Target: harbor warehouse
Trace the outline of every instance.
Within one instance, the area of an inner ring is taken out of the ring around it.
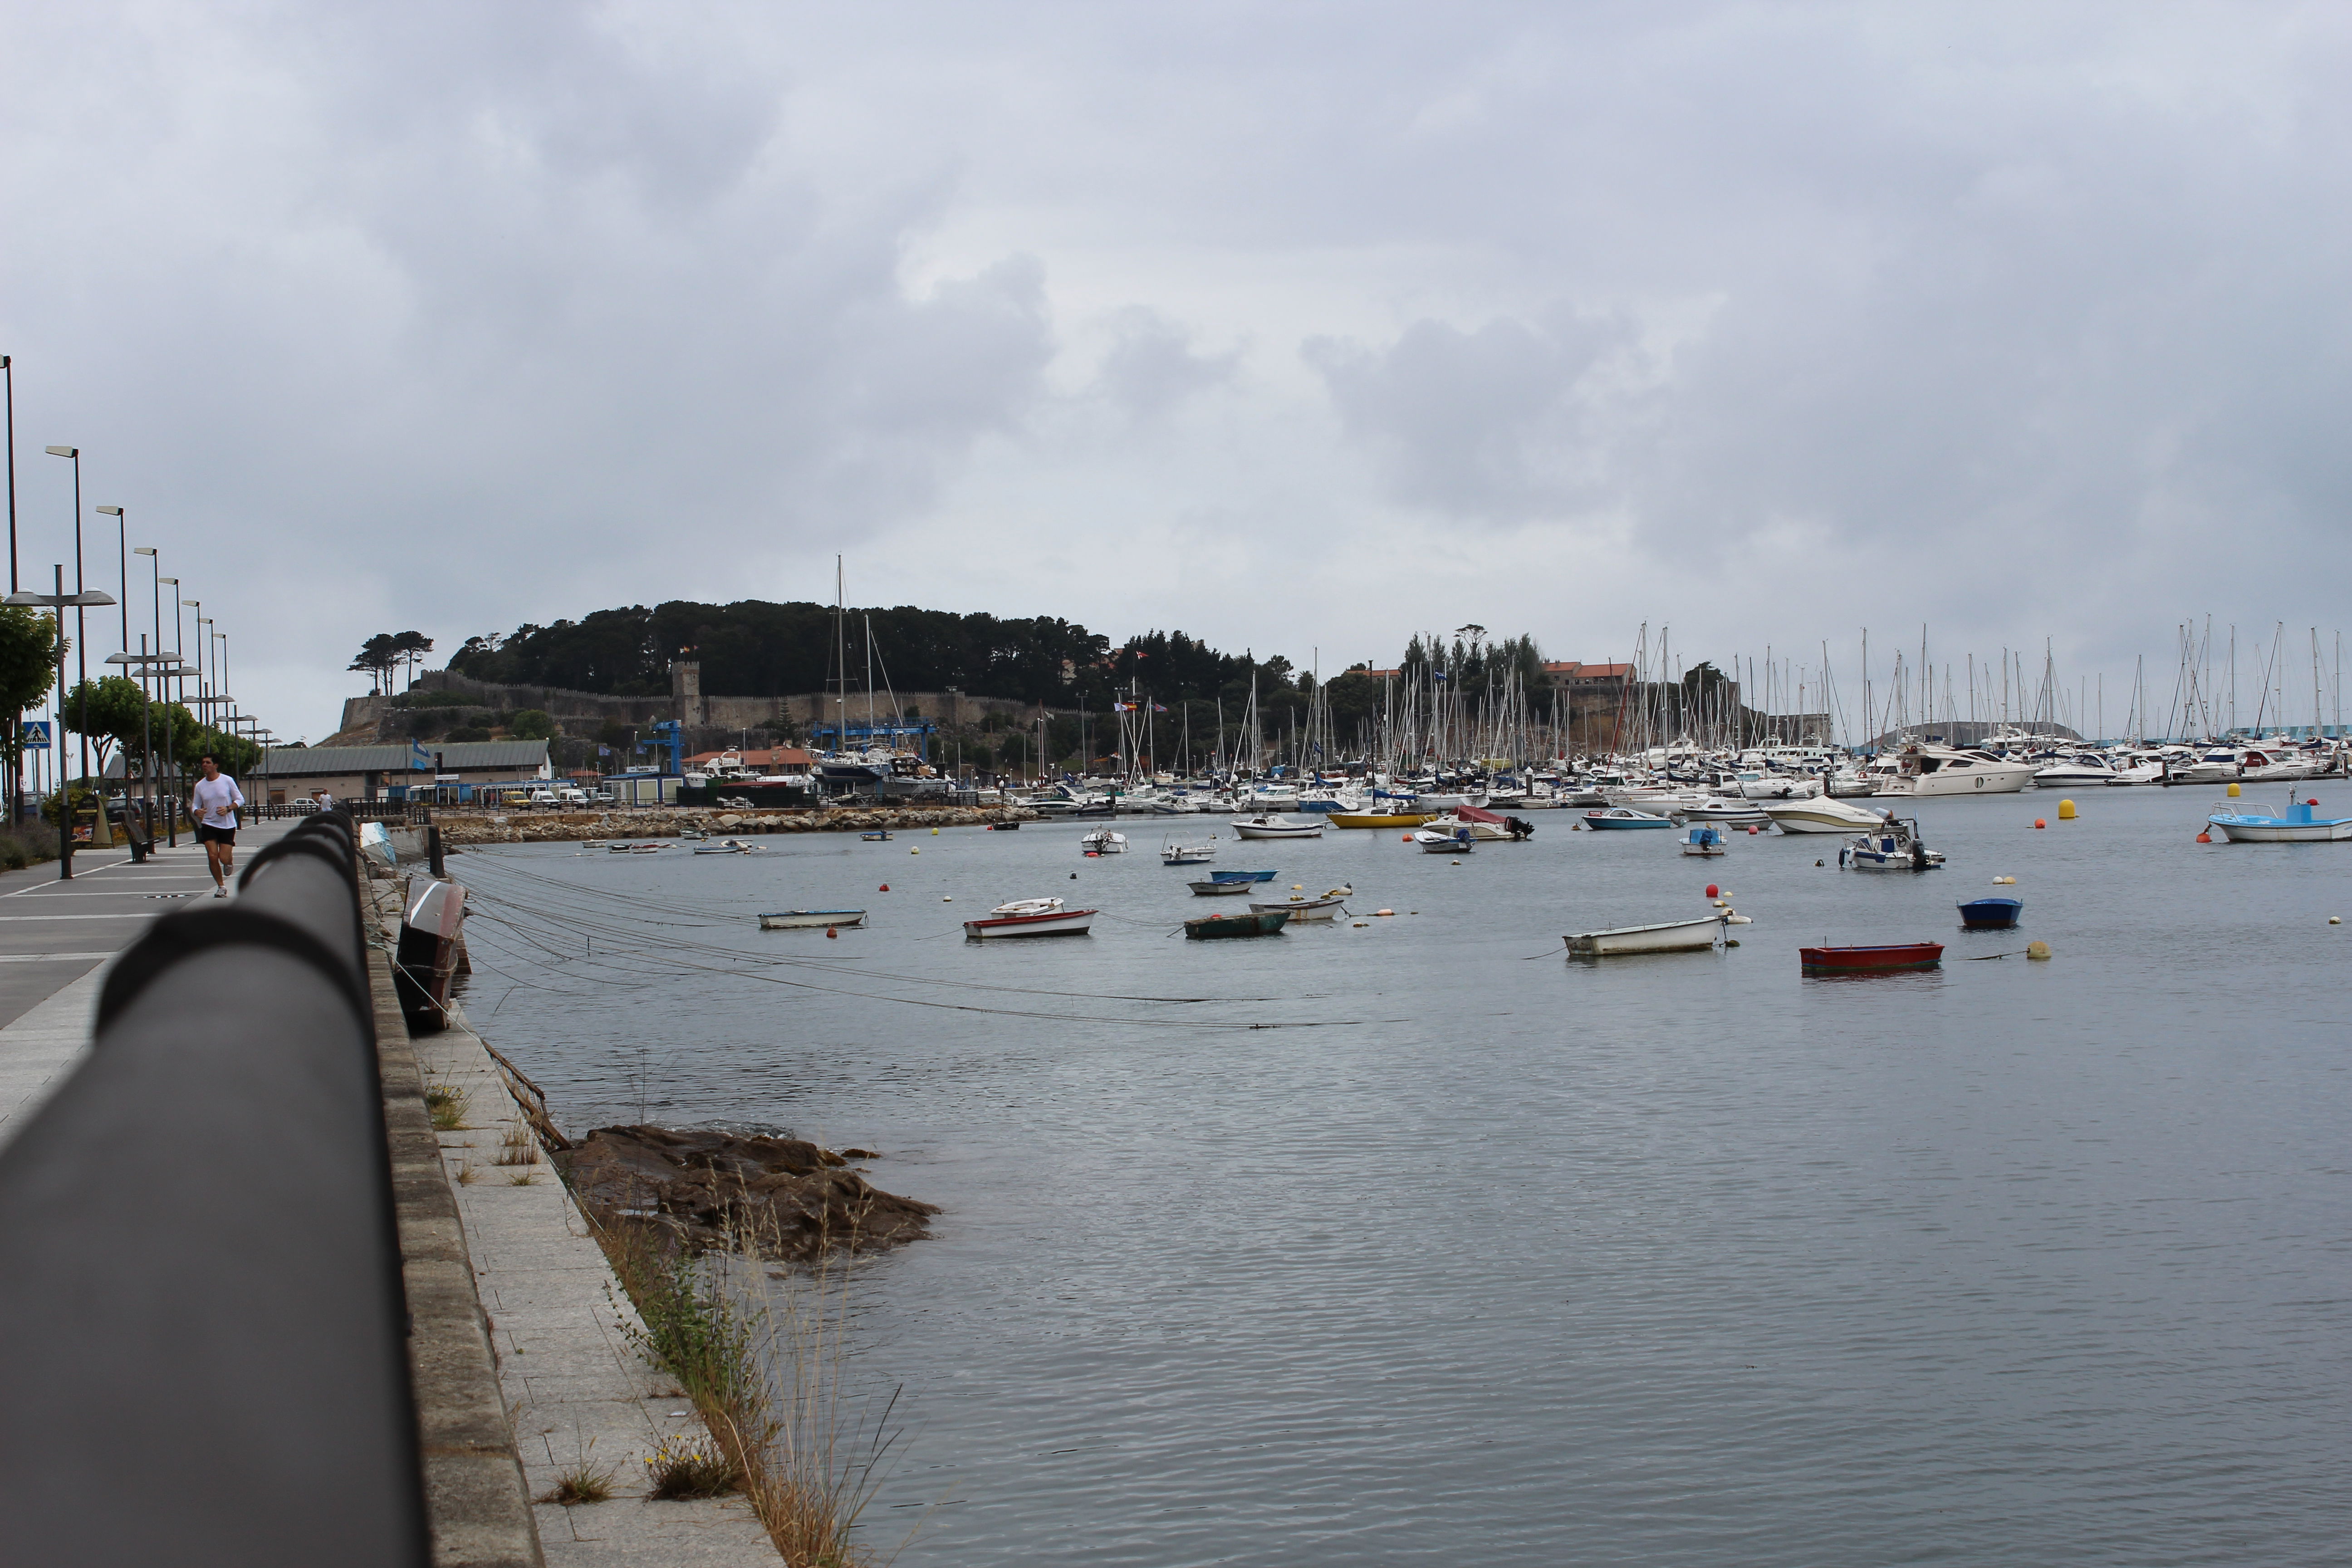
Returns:
[[[470,785],[525,783],[550,778],[549,742],[542,740],[445,743],[425,747],[422,755],[407,744],[268,749],[264,770],[272,803],[306,797],[321,787],[339,799],[374,800],[390,785],[432,786],[437,771],[445,781]]]

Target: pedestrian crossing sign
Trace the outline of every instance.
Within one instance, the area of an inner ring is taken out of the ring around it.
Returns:
[[[45,750],[50,747],[50,723],[45,721],[23,721],[20,730],[20,747],[28,750]]]

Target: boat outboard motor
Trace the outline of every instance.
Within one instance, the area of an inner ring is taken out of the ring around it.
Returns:
[[[1914,869],[1927,869],[1927,856],[1923,841],[1915,835],[1911,841],[1911,862]]]

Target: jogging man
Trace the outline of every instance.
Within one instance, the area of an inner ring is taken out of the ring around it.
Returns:
[[[196,819],[195,836],[205,850],[217,898],[226,898],[226,878],[233,869],[233,856],[237,822],[236,810],[247,804],[235,780],[221,773],[216,758],[207,752],[199,759],[204,776],[193,786],[192,813]]]

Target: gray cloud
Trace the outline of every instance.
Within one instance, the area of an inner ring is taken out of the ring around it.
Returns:
[[[1143,307],[1131,307],[1120,312],[1115,324],[1115,342],[1101,362],[1097,379],[1097,389],[1135,420],[1150,419],[1164,413],[1190,396],[1230,382],[1240,364],[1237,353],[1204,356],[1192,351],[1191,333],[1158,313]]]

